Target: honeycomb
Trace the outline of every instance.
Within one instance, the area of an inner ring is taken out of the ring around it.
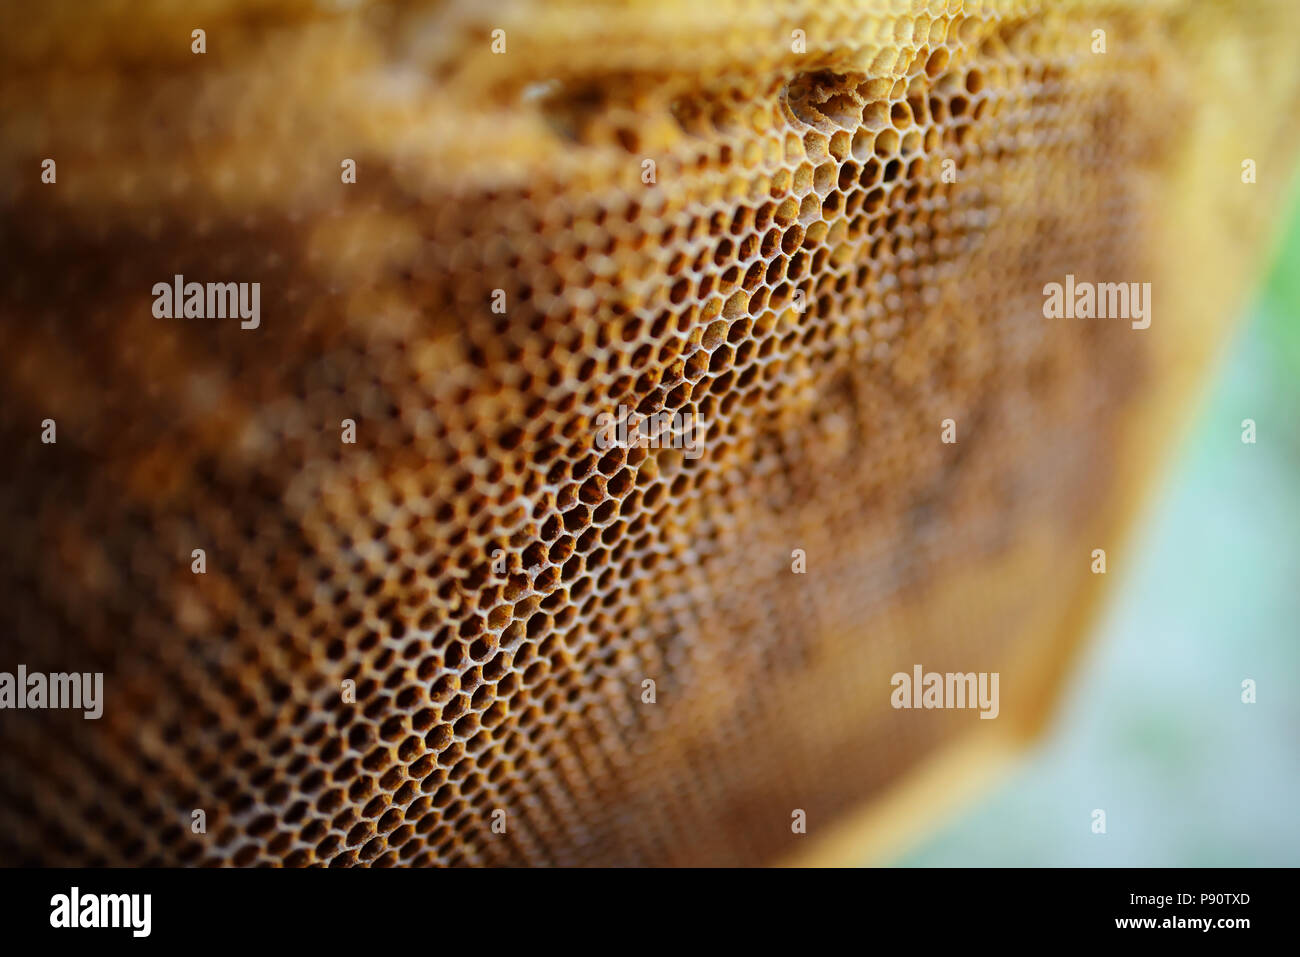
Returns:
[[[1074,646],[1067,613],[1092,584],[1087,560],[1133,473],[1132,435],[1150,407],[1190,395],[1252,270],[1296,146],[1298,10],[1290,3],[891,0],[465,4],[55,1],[0,13],[0,389],[0,439],[9,459],[0,498],[0,670],[104,672],[103,718],[55,710],[0,713],[0,863],[66,865],[760,865],[781,861],[950,744],[1029,722],[1053,692],[1042,665]],[[1002,720],[890,708],[889,675],[912,665],[1002,673]],[[1066,275],[1153,283],[1153,325],[1043,318],[1043,286]],[[260,323],[154,316],[152,287],[173,278],[260,283]],[[601,447],[596,423],[621,408],[703,423],[699,456],[668,444]],[[1238,182],[1242,156],[1259,161],[1259,183]]]

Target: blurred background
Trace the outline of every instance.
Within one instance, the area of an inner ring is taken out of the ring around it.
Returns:
[[[1285,235],[1220,368],[1132,538],[1134,569],[1116,577],[1097,627],[1048,730],[1009,775],[893,863],[910,866],[1295,866],[1300,863],[1300,177],[1293,185]],[[1106,810],[1107,834],[1093,835],[1089,818],[1094,808]],[[1257,682],[1257,704],[1241,703],[1241,682],[1248,677]],[[1241,422],[1248,417],[1257,422],[1257,444],[1243,444]]]

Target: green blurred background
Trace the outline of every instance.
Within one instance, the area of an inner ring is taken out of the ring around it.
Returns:
[[[1105,612],[1049,730],[1009,776],[895,862],[905,866],[1300,866],[1300,179],[1274,263],[1222,361],[1218,375],[1136,531],[1136,569],[1116,578]],[[1242,444],[1240,422],[1248,417],[1257,421],[1257,444]],[[1241,681],[1249,677],[1257,682],[1257,704],[1241,704]],[[1091,833],[1092,809],[1106,810],[1107,834]]]

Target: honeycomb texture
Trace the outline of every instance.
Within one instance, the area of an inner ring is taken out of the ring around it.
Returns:
[[[8,461],[0,501],[0,670],[105,672],[102,720],[57,711],[0,713],[0,863],[124,865],[752,865],[776,862],[794,849],[793,810],[818,828],[883,790],[943,744],[984,729],[971,713],[893,711],[888,676],[911,667],[1002,672],[1005,713],[1016,712],[1021,662],[1052,635],[1021,630],[1067,606],[1088,574],[1089,529],[1121,483],[1120,432],[1176,363],[1197,314],[1217,325],[1246,277],[1296,142],[1295,4],[913,0],[765,3],[275,3],[46,3],[0,14],[0,175],[6,225],[0,237],[0,433]],[[1043,319],[1043,285],[1065,277],[1155,282],[1152,325]],[[151,288],[178,273],[188,280],[261,282],[261,324],[153,317]],[[674,448],[598,448],[595,422],[620,407],[698,415],[707,427],[698,459]],[[1237,183],[1242,155],[1274,171],[1254,188]],[[1222,193],[1188,189],[1214,157]],[[57,445],[39,442],[44,418],[57,421]],[[57,159],[57,183],[39,181],[44,157]],[[192,29],[206,30],[207,53],[191,52]]]

